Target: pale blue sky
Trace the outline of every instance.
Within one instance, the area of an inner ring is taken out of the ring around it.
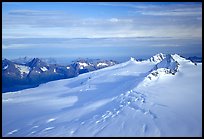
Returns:
[[[10,2],[4,2],[2,6],[2,30],[3,39],[2,48],[3,57],[10,58],[27,56],[34,57],[100,57],[119,57],[142,56],[152,55],[160,52],[167,53],[178,53],[182,55],[197,55],[201,56],[202,52],[202,3],[173,2],[169,3],[154,2],[150,3],[134,2],[108,2],[62,2],[52,2],[48,3],[44,2],[24,2],[20,3]]]

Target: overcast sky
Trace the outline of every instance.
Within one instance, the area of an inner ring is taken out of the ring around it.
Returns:
[[[108,57],[113,56],[118,57],[127,56],[125,57],[135,56],[152,55],[160,52],[167,53],[178,53],[182,55],[202,55],[202,3],[173,2],[169,3],[165,2],[165,3],[156,2],[152,3],[132,2],[128,3],[122,2],[84,2],[76,2],[78,3],[70,2],[52,2],[48,3],[38,2],[24,2],[20,3],[10,2],[3,2],[2,25],[3,30],[2,32],[3,38],[2,49],[3,57],[9,57],[7,58],[28,56],[33,57]]]

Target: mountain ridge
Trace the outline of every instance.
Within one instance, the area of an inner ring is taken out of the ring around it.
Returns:
[[[3,59],[2,62],[2,77],[3,75],[2,82],[3,86],[2,87],[3,92],[14,91],[21,90],[21,85],[23,90],[24,89],[31,87],[35,87],[42,83],[55,80],[70,78],[78,76],[80,74],[92,71],[106,67],[114,65],[118,62],[114,61],[109,61],[111,62],[98,59],[95,63],[91,63],[87,60],[82,60],[82,59],[65,66],[56,64],[49,64],[42,60],[38,58],[33,58],[33,59],[26,62],[26,64],[23,58],[23,61],[14,62],[7,59]],[[99,66],[96,65],[101,62],[106,64]],[[84,65],[80,65],[82,62],[86,64]]]
[[[129,60],[129,61],[105,68],[81,74],[75,78],[59,80],[45,83],[38,87],[14,92],[10,92],[2,94],[2,122],[2,136],[36,136],[78,136],[132,136],[202,136],[202,70],[202,63],[197,63],[197,65],[190,61],[182,58],[178,55],[167,55],[161,62],[157,63],[146,60],[146,61]]]

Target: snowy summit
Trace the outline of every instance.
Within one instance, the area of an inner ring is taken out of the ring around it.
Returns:
[[[149,60],[152,62],[158,63],[162,61],[165,57],[166,56],[162,53],[158,53],[160,54],[156,54],[156,55],[151,57]]]

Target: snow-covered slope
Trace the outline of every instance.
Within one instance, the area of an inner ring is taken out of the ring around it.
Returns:
[[[158,62],[144,61],[139,62],[131,58],[129,61],[99,70],[83,74],[75,78],[50,82],[42,85],[36,88],[2,94],[3,107],[2,108],[2,118],[3,136],[202,136],[202,62],[195,65],[177,55],[165,55],[162,60]]]
[[[24,73],[25,74],[27,75],[29,73],[30,69],[28,66],[20,65],[14,64],[16,68],[20,71],[21,75],[22,78]]]
[[[158,53],[160,54],[157,54],[153,56],[149,59],[148,60],[152,62],[157,63],[161,62],[166,56],[166,55],[162,53]]]

